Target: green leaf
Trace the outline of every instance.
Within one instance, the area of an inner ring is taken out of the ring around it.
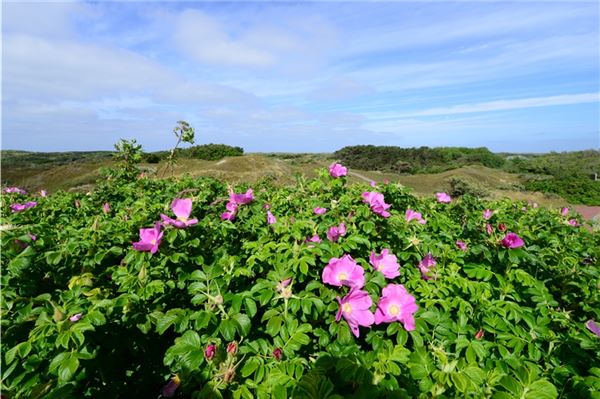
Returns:
[[[247,360],[246,361],[240,372],[243,378],[247,377],[253,373],[257,369],[260,364],[260,360],[256,357],[252,357]]]
[[[525,399],[553,399],[557,398],[558,394],[556,387],[551,383],[545,379],[541,379],[536,381],[527,387],[525,391]]]
[[[244,299],[244,302],[246,311],[250,317],[252,317],[257,313],[257,309],[256,302],[252,299],[247,297],[247,298]]]
[[[185,311],[181,309],[171,309],[165,314],[159,317],[156,321],[156,328],[157,332],[161,335],[172,325],[182,318]]]
[[[468,377],[461,373],[455,373],[452,373],[450,377],[454,385],[458,391],[462,392],[466,392],[469,386],[470,386]]]
[[[472,278],[485,281],[489,281],[493,276],[493,272],[483,265],[468,263],[463,266],[463,269],[467,275]]]
[[[236,329],[240,328],[239,324],[238,322],[231,319],[223,319],[220,324],[219,329],[219,330],[221,334],[225,340],[230,341],[234,340],[235,336]]]
[[[74,353],[70,353],[69,355],[60,362],[58,369],[58,374],[59,380],[64,382],[68,381],[72,378],[76,371],[79,366],[79,360]]]
[[[245,314],[240,313],[236,314],[231,318],[237,323],[237,329],[240,335],[241,336],[245,336],[249,334],[251,327],[251,321],[249,317]]]
[[[282,317],[278,316],[274,316],[268,321],[266,331],[269,335],[274,336],[279,334],[281,326],[283,322],[283,321]]]

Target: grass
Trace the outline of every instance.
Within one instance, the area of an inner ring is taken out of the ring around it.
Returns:
[[[234,184],[244,182],[251,184],[266,178],[277,184],[290,184],[295,182],[296,176],[302,175],[309,179],[318,175],[318,169],[326,168],[333,161],[332,154],[289,154],[279,153],[255,154],[241,156],[229,157],[216,161],[210,161],[191,159],[180,159],[173,171],[173,175],[211,176]],[[489,190],[491,198],[510,198],[516,200],[526,200],[549,206],[561,206],[567,204],[562,198],[538,193],[524,192],[519,190],[522,180],[518,175],[477,165],[472,165],[440,173],[413,175],[402,175],[372,171],[349,170],[348,180],[353,183],[366,183],[372,180],[380,183],[384,181],[396,182],[412,189],[417,196],[430,196],[437,191],[449,191],[448,178],[460,177],[480,185]],[[88,153],[88,157],[75,155],[75,161],[65,162],[72,155],[52,156],[46,161],[38,154],[34,156],[35,162],[28,162],[27,153],[10,154],[10,162],[2,161],[2,182],[7,185],[15,185],[33,191],[45,189],[51,192],[59,190],[89,190],[100,176],[98,169],[112,165],[113,161],[109,159],[103,159],[105,153]],[[150,175],[171,176],[171,170],[165,170],[165,163],[140,165],[148,171]]]

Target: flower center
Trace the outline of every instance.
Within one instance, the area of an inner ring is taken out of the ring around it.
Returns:
[[[379,264],[377,267],[378,272],[379,271],[383,271],[384,267],[384,266],[383,264]]]
[[[186,223],[188,220],[188,218],[180,216],[176,219],[184,223]]]
[[[153,239],[149,242],[153,245],[156,245],[156,239]]]
[[[340,281],[347,280],[348,278],[348,274],[347,276],[346,272],[342,272],[338,274],[338,281]]]
[[[393,316],[397,316],[400,311],[399,307],[397,305],[393,304],[388,307],[388,313]]]
[[[350,314],[352,311],[352,306],[348,303],[344,303],[342,306],[342,312]]]

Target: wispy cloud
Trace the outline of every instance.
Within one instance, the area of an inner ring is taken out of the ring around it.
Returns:
[[[591,103],[600,101],[600,93],[583,93],[579,94],[572,94],[544,97],[502,100],[479,103],[455,105],[456,106],[432,108],[400,115],[400,117],[416,117],[446,115],[499,111],[522,109],[537,107]]]

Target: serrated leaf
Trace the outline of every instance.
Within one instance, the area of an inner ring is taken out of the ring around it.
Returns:
[[[231,319],[223,319],[220,324],[219,329],[219,331],[225,340],[229,341],[233,341],[235,337],[235,335],[236,329],[240,328],[239,323]]]
[[[74,353],[70,353],[68,356],[61,361],[58,367],[58,374],[59,380],[64,382],[68,381],[72,378],[76,371],[79,366],[79,360]]]
[[[244,364],[240,372],[243,378],[247,377],[253,373],[257,369],[260,364],[260,360],[255,357],[250,357]]]
[[[245,314],[241,313],[237,313],[239,314],[235,314],[232,318],[237,324],[237,329],[240,335],[241,336],[245,336],[249,334],[251,327],[251,321],[249,317]]]

